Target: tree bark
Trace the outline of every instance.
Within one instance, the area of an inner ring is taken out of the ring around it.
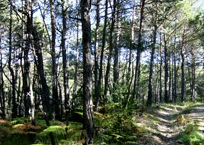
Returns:
[[[168,56],[167,43],[166,45],[167,41],[166,43],[167,39],[166,41],[166,36],[164,33],[164,61],[165,63],[164,70],[165,68],[164,73],[164,99],[165,103],[168,103],[169,99],[168,88],[168,81],[169,83],[168,77],[169,73],[168,75]]]
[[[184,102],[186,97],[185,94],[186,96],[185,89],[185,76],[184,67],[185,59],[184,54],[183,50],[184,52],[185,38],[185,29],[184,27],[183,33],[181,45],[180,56],[181,54],[181,102]]]
[[[50,0],[50,6],[51,22],[52,37],[51,48],[52,64],[52,78],[53,76],[52,81],[52,96],[53,100],[54,100],[52,104],[53,104],[55,113],[54,114],[56,115],[52,116],[59,120],[61,120],[61,117],[59,113],[60,112],[59,109],[59,98],[58,94],[57,75],[56,56],[55,48],[56,32],[56,23],[54,13],[54,4],[53,0]]]
[[[69,108],[69,92],[68,87],[69,89],[68,80],[68,72],[67,67],[68,69],[67,62],[67,55],[65,43],[66,38],[65,38],[67,30],[66,23],[66,19],[67,21],[66,15],[65,0],[61,0],[62,6],[62,21],[63,25],[62,23],[63,28],[62,33],[62,41],[61,39],[62,47],[62,51],[63,67],[63,81],[64,93],[65,103],[64,101],[65,107],[65,113],[66,123],[68,126],[68,122]]]
[[[111,22],[110,34],[109,39],[109,52],[108,56],[107,65],[105,77],[105,83],[104,96],[106,97],[108,90],[108,88],[110,80],[110,73],[111,61],[112,53],[114,46],[114,40],[113,42],[114,38],[114,29],[115,23],[116,7],[116,0],[114,0],[113,3],[112,19]]]
[[[149,79],[147,80],[149,80],[148,85],[148,93],[147,106],[151,106],[152,104],[152,99],[153,95],[152,88],[152,83],[153,67],[154,58],[155,48],[156,42],[157,26],[157,9],[155,15],[156,16],[152,16],[154,17],[153,20],[154,24],[153,37],[153,41],[151,54],[150,65]],[[156,1],[155,3],[156,7],[157,8],[157,0]]]
[[[107,21],[108,7],[108,0],[106,0],[105,5],[105,12],[104,25],[103,29],[102,44],[101,53],[100,58],[99,75],[96,91],[97,91],[95,95],[96,95],[97,98],[96,99],[95,108],[96,112],[98,109],[99,101],[101,97],[101,85],[103,73],[103,63],[104,51],[106,43],[105,37],[106,38]]]
[[[12,59],[12,27],[13,23],[12,18],[13,20],[12,15],[13,12],[12,7],[10,7],[10,14],[9,29],[9,56],[8,67],[11,74],[12,82],[12,118],[15,118],[17,115],[17,109],[16,96],[15,89],[16,83],[14,70],[11,64],[12,62],[11,63]]]
[[[96,104],[95,109],[97,112],[98,108],[98,104],[97,106],[99,99],[100,95],[99,97],[98,92],[100,93],[100,90],[97,90],[98,84],[99,78],[98,80],[99,75],[98,73],[99,67],[98,62],[99,56],[98,58],[99,42],[99,33],[100,17],[100,1],[102,0],[97,0],[96,5],[96,23],[95,36],[95,40],[94,55],[94,65],[95,63],[94,72],[95,88],[95,99],[97,100],[95,106]]]
[[[114,60],[113,73],[113,77],[114,83],[113,88],[117,87],[118,83],[119,75],[119,47],[120,41],[121,25],[121,19],[120,0],[117,0],[116,6],[117,10],[116,9],[117,21],[117,29],[116,40],[116,44],[114,48],[115,52],[114,53]],[[115,99],[116,101],[116,98]]]
[[[144,17],[144,12],[145,0],[141,0],[140,16],[139,30],[138,37],[137,52],[136,60],[135,75],[134,85],[133,92],[133,97],[134,99],[138,99],[139,84],[140,70],[140,66],[141,52],[143,48],[142,39],[142,25]]]
[[[1,115],[2,119],[5,119],[6,118],[5,109],[5,102],[4,87],[3,72],[2,55],[2,46],[1,48],[2,42],[1,43],[2,38],[2,35],[0,30],[0,105],[2,113]]]
[[[91,0],[81,0],[81,9],[82,29],[82,36],[83,56],[83,116],[84,122],[83,126],[86,131],[87,135],[87,137],[85,143],[85,144],[89,144],[93,143],[94,128],[93,117],[93,110],[92,91],[92,73],[91,66],[92,68],[91,61],[91,29],[90,16],[91,4]]]

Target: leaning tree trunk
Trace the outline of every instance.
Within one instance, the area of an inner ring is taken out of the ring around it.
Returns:
[[[91,31],[90,14],[91,4],[91,0],[81,0],[81,10],[82,30],[82,36],[83,56],[83,117],[84,121],[83,126],[86,131],[87,134],[85,144],[89,144],[93,142],[94,129],[93,116],[93,110],[92,91],[92,78],[91,51]]]

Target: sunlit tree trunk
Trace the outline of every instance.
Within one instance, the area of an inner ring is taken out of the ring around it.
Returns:
[[[93,115],[93,109],[92,90],[92,74],[91,55],[91,31],[90,14],[91,4],[91,0],[81,0],[81,9],[82,29],[82,36],[83,56],[83,117],[84,121],[83,126],[86,131],[87,135],[86,140],[84,144],[89,144],[93,143],[94,128]]]

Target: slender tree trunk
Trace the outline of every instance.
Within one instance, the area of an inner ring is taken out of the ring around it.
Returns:
[[[159,71],[160,69],[159,78],[159,89],[160,87],[159,94],[159,103],[163,101],[162,96],[162,65],[163,61],[162,56],[162,43],[161,39],[162,41],[162,36],[160,32],[160,60]]]
[[[103,73],[103,63],[104,51],[106,43],[105,37],[106,38],[107,21],[108,7],[108,0],[106,0],[105,5],[105,14],[104,23],[103,32],[102,41],[102,45],[100,59],[99,74],[98,82],[97,84],[96,91],[97,91],[95,95],[97,96],[95,106],[96,112],[98,109],[99,101],[101,97],[101,85]]]
[[[149,79],[147,80],[149,80],[148,85],[148,93],[147,106],[151,106],[152,104],[152,99],[153,95],[152,88],[152,81],[153,77],[152,79],[153,71],[153,64],[154,58],[155,48],[156,42],[157,26],[157,10],[156,13],[153,19],[154,19],[154,24],[153,37],[153,41],[151,54],[150,65]],[[157,7],[157,0],[156,1],[156,9]]]
[[[140,70],[140,66],[141,52],[143,48],[142,39],[142,25],[144,17],[144,12],[145,0],[141,0],[140,16],[139,30],[138,37],[138,46],[136,60],[135,76],[134,84],[133,93],[133,97],[134,99],[138,99],[139,84]]]
[[[3,72],[2,55],[2,46],[1,48],[2,42],[1,43],[2,38],[1,31],[0,32],[0,105],[2,113],[1,116],[4,120],[6,118],[5,107],[5,102],[4,87]]]
[[[29,74],[30,64],[28,59],[28,55],[30,47],[32,42],[30,37],[31,33],[31,29],[30,24],[32,23],[32,19],[33,15],[31,11],[28,11],[27,21],[27,26],[26,24],[27,28],[26,30],[27,34],[26,41],[26,45],[23,52],[24,53],[23,58],[24,62],[24,66],[22,70],[23,74],[23,94],[24,102],[25,112],[25,116],[28,116],[29,115],[30,101],[30,97],[29,92],[30,90],[28,82],[29,80]],[[32,6],[30,2],[29,1],[25,1],[25,6],[27,10],[29,10]]]
[[[119,47],[120,39],[121,27],[120,29],[121,25],[121,19],[120,0],[117,0],[116,6],[117,10],[116,9],[117,21],[117,33],[116,40],[116,44],[114,48],[115,52],[114,53],[114,61],[113,72],[114,88],[118,85],[119,73]]]
[[[194,49],[193,47],[191,51],[192,59],[192,68],[191,66],[192,71],[191,74],[192,78],[191,93],[191,100],[192,102],[196,102],[196,86],[195,83],[196,85],[195,81],[196,77],[195,70],[196,65],[195,67],[195,56],[193,48]]]
[[[10,24],[9,29],[9,56],[8,67],[10,71],[12,80],[12,118],[15,118],[17,115],[17,106],[16,99],[15,86],[16,82],[15,77],[14,70],[11,63],[13,62],[11,62],[12,60],[12,27],[13,23],[12,18],[13,20],[12,15],[13,12],[12,7],[10,7],[10,17],[9,26]]]
[[[133,65],[132,60],[132,49],[136,49],[134,48],[135,34],[135,20],[136,4],[136,0],[134,0],[134,3],[132,15],[131,34],[131,46],[129,50],[128,69],[127,75],[126,75],[128,87],[127,98],[127,102],[126,100],[125,107],[127,108],[130,98],[130,96],[132,85],[134,74],[133,66],[132,68],[130,67]],[[132,69],[132,73],[131,72]]]
[[[67,21],[66,15],[65,0],[61,0],[62,4],[62,21],[63,25],[62,23],[63,28],[62,33],[63,31],[61,43],[62,43],[62,51],[63,67],[63,84],[64,90],[65,106],[65,112],[66,124],[68,125],[69,105],[69,94],[68,87],[69,89],[68,80],[68,72],[67,67],[68,69],[67,62],[67,55],[65,43],[66,37],[65,39],[67,29],[66,24],[66,19]]]
[[[184,29],[182,39],[180,52],[181,58],[181,102],[184,102],[186,97],[185,94],[186,94],[185,91],[185,78],[184,65],[185,59],[184,54],[183,50],[184,52],[185,38],[185,27]]]
[[[100,94],[100,90],[96,90],[100,88],[96,88],[98,87],[99,78],[98,80],[98,71],[99,67],[98,62],[99,56],[98,58],[99,42],[99,33],[100,17],[100,1],[102,0],[97,0],[96,5],[96,23],[95,36],[95,40],[94,55],[94,65],[95,63],[94,72],[95,88],[95,95],[96,101],[97,99],[95,106],[96,104],[95,109],[97,112],[98,108],[98,104],[97,106],[100,96],[99,94],[98,96],[98,91]]]
[[[175,103],[177,100],[177,67],[176,52],[176,43],[175,41],[173,56],[174,54],[173,58],[174,70],[174,77],[173,88],[172,92],[173,100]],[[175,39],[176,41],[176,36]]]
[[[114,38],[114,29],[115,23],[116,7],[116,0],[114,0],[113,3],[112,19],[111,22],[110,34],[109,41],[109,54],[108,56],[107,65],[105,77],[105,85],[104,96],[106,96],[108,91],[109,81],[110,83],[110,73],[111,61],[112,53],[114,45],[114,40],[113,42]]]
[[[91,31],[90,14],[91,4],[91,0],[81,0],[81,9],[82,29],[82,36],[83,56],[83,114],[84,122],[83,126],[86,131],[87,135],[87,137],[85,143],[85,144],[89,144],[93,143],[94,128],[93,117],[93,109],[92,90],[92,73],[91,66],[92,68],[91,61]]]
[[[33,125],[36,125],[35,120],[35,104],[34,100],[35,102],[34,98],[33,89],[34,81],[33,83],[34,78],[34,74],[30,73],[28,74],[30,74],[29,77],[30,78],[29,81],[29,87],[30,93],[29,91],[31,105],[30,106],[29,111],[30,109],[30,119]],[[35,72],[34,70],[33,72]]]
[[[76,94],[77,92],[77,88],[78,82],[77,84],[78,80],[78,71],[79,61],[78,63],[79,55],[79,22],[77,19],[77,33],[76,31],[77,35],[77,36],[76,40],[77,38],[76,43],[76,52],[75,59],[76,57],[75,63],[76,61],[75,67],[74,80],[74,84],[73,93]],[[78,19],[78,15],[79,15],[77,12],[77,17]],[[78,2],[77,3],[78,5]]]
[[[53,104],[55,112],[55,116],[52,116],[59,120],[61,120],[61,117],[59,113],[60,112],[59,109],[59,103],[58,90],[57,86],[58,88],[57,81],[58,83],[57,78],[57,74],[56,57],[55,47],[56,33],[56,23],[54,13],[54,1],[52,0],[50,0],[50,7],[51,21],[52,37],[51,50],[52,54],[51,52],[52,60],[52,77],[53,75],[52,82],[52,97],[54,101]]]
[[[164,70],[165,68],[164,75],[164,99],[165,103],[168,103],[169,99],[168,88],[168,81],[169,83],[168,77],[169,73],[168,75],[168,56],[167,43],[166,45],[167,41],[166,43],[167,39],[166,41],[166,36],[164,33],[164,60],[165,64],[164,68],[165,66]]]

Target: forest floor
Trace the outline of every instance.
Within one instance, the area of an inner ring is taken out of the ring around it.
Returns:
[[[204,145],[204,104],[185,103],[180,105],[172,104],[162,104],[148,108],[141,106],[135,110],[136,109],[120,110],[122,109],[117,110],[120,105],[112,106],[105,106],[103,112],[95,112],[95,127],[96,131],[95,140],[95,144],[117,144],[150,145]],[[70,121],[69,126],[66,126],[65,122],[54,120],[50,122],[52,126],[47,127],[42,115],[38,113],[36,116],[36,120],[37,124],[34,126],[30,123],[28,118],[16,118],[13,120],[4,120],[0,119],[0,145],[31,145],[48,144],[50,143],[49,136],[50,132],[54,133],[57,144],[64,145],[78,145],[82,144],[83,140],[81,135],[84,130],[82,128],[82,123],[78,122]],[[80,111],[79,114],[83,114]]]
[[[147,111],[139,117],[137,117],[137,120],[143,124],[145,124],[145,128],[151,132],[151,133],[143,136],[138,140],[138,144],[143,145],[182,145],[190,144],[194,145],[195,144],[204,145],[204,140],[203,136],[204,128],[204,104],[203,104],[192,107],[179,105],[161,105],[156,109],[152,109]],[[199,134],[195,135],[195,132]],[[194,143],[193,141],[194,138]],[[191,143],[186,143],[189,142]]]

